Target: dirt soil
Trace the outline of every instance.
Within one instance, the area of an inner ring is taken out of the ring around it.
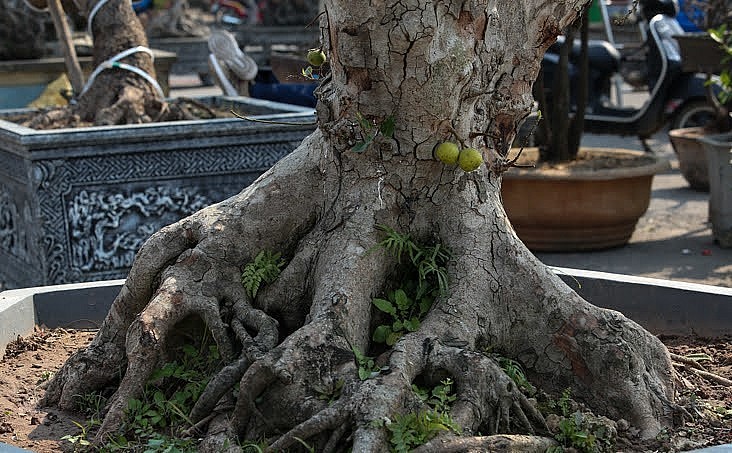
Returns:
[[[84,423],[84,415],[63,412],[52,408],[37,407],[43,395],[45,384],[71,353],[86,346],[97,332],[59,329],[49,330],[38,328],[34,334],[26,338],[20,338],[8,346],[0,363],[0,441],[39,453],[51,453],[73,450],[72,444],[60,438],[66,435],[76,435],[80,431],[73,421]],[[732,387],[701,376],[692,370],[692,365],[677,363],[678,385],[677,403],[685,407],[692,417],[673,432],[662,433],[655,441],[640,443],[632,426],[621,429],[622,423],[618,423],[620,435],[616,450],[624,452],[686,451],[707,446],[732,443]],[[671,352],[683,359],[692,357],[707,371],[728,380],[732,378],[732,335],[713,339],[681,337],[660,337]]]

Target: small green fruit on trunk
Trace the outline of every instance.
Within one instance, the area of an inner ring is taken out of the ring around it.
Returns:
[[[458,159],[458,164],[463,171],[467,172],[471,172],[479,168],[483,162],[483,158],[481,153],[477,150],[473,148],[467,148],[460,151]]]
[[[434,153],[435,157],[444,163],[449,165],[453,165],[458,162],[458,158],[460,151],[456,143],[450,142],[444,142],[439,144],[435,148]]]
[[[320,67],[325,63],[326,59],[326,55],[322,50],[318,49],[310,49],[307,54],[307,60],[309,64],[316,67]]]

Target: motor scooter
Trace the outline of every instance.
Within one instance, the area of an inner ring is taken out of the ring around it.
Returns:
[[[619,51],[607,41],[589,40],[588,45],[589,72],[588,77],[588,99],[584,122],[584,131],[593,133],[638,136],[643,142],[653,134],[669,123],[672,128],[699,126],[714,120],[715,111],[707,96],[706,75],[682,71],[681,57],[678,44],[673,36],[685,33],[675,18],[678,8],[675,0],[641,0],[638,7],[641,19],[647,24],[647,61],[646,82],[649,98],[640,108],[623,107],[611,102],[612,77],[619,73],[622,61]],[[559,61],[559,46],[564,43],[562,37],[546,52],[542,62],[544,89],[547,102],[551,106],[553,95],[552,88]],[[576,41],[571,49],[569,67],[570,87],[578,87],[580,44]],[[571,103],[575,104],[575,93],[571,93]]]

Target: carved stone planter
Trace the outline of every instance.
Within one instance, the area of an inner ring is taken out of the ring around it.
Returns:
[[[100,280],[125,277],[139,246],[156,230],[200,209],[237,193],[298,145],[315,126],[289,126],[258,123],[229,118],[223,119],[38,131],[0,119],[0,289]],[[213,98],[208,101],[224,108],[231,104],[247,115],[305,123],[315,121],[311,109],[244,98]],[[7,118],[10,110],[0,115]]]
[[[702,143],[706,152],[708,165],[710,193],[709,206],[709,213],[714,238],[723,248],[732,248],[732,133],[704,136],[699,139]]]

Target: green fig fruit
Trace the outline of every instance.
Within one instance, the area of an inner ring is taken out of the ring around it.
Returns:
[[[460,151],[458,159],[458,163],[461,169],[467,172],[471,172],[479,168],[483,162],[483,158],[481,153],[477,150],[473,148],[467,148]]]
[[[320,67],[325,63],[326,59],[326,55],[322,50],[318,49],[310,49],[307,54],[307,60],[309,64],[315,67]]]
[[[450,165],[454,165],[458,162],[458,158],[460,151],[457,144],[447,141],[449,142],[443,142],[437,145],[434,150],[434,156],[439,160],[446,164]]]

